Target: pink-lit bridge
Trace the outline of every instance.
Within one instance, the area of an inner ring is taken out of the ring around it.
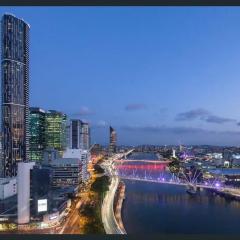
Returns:
[[[172,162],[172,161],[168,159],[158,160],[150,160],[142,159],[144,160],[140,159],[142,160],[130,159],[115,159],[117,160],[112,160],[117,163],[121,163],[122,165],[122,163],[137,162],[144,162],[148,163],[163,164],[168,164]]]

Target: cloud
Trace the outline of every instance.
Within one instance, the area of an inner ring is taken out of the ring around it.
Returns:
[[[126,111],[134,111],[146,109],[146,105],[138,103],[136,104],[128,104],[125,108]]]
[[[165,145],[179,144],[179,138],[183,144],[192,145],[197,145],[234,146],[238,146],[240,139],[240,131],[227,131],[213,130],[204,128],[186,127],[181,126],[153,125],[138,126],[136,125],[126,125],[118,128],[119,141],[123,141],[128,144],[135,145],[144,144]]]
[[[221,124],[227,122],[236,122],[236,121],[235,119],[220,117],[213,115],[208,116],[206,119],[204,119],[206,122],[213,123]]]
[[[228,122],[236,122],[236,120],[234,119],[217,116],[212,114],[208,111],[204,109],[200,108],[196,109],[185,112],[177,114],[177,115],[175,119],[177,121],[183,121],[196,120],[196,119],[210,123],[222,124]]]
[[[123,126],[121,127],[123,130],[130,131],[139,131],[149,133],[164,133],[183,134],[189,134],[204,133],[209,132],[213,133],[213,131],[209,130],[205,130],[200,128],[182,127],[174,126],[176,127],[160,126]]]
[[[95,114],[95,112],[91,110],[87,107],[84,106],[80,108],[79,112],[72,114],[75,116],[86,116]]]
[[[208,111],[204,109],[200,108],[198,109],[192,110],[185,112],[177,114],[176,118],[175,119],[175,120],[180,121],[193,120],[205,117],[209,115],[210,114],[209,111]]]
[[[237,126],[240,126],[240,122],[239,123],[238,121]]]
[[[184,134],[195,136],[193,135],[199,134],[203,134],[204,136],[208,134],[221,135],[235,135],[240,137],[240,131],[217,131],[200,128],[187,127],[177,126],[170,127],[168,126],[122,126],[121,129],[130,132],[137,132],[146,133],[165,134],[185,135]]]

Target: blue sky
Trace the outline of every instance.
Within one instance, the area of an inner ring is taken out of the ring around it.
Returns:
[[[30,105],[50,109],[60,110],[68,114],[70,118],[79,118],[90,122],[92,127],[92,141],[106,144],[108,140],[108,126],[111,125],[118,130],[118,144],[201,144],[240,145],[240,87],[240,8],[221,7],[64,7],[1,7],[0,14],[7,12],[25,20],[31,25],[30,40]]]

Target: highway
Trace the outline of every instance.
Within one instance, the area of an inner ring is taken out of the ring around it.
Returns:
[[[62,227],[59,233],[60,234],[74,234],[80,233],[80,226],[76,223],[79,223],[79,217],[80,219],[79,213],[79,209],[82,203],[82,200],[78,199],[78,200],[75,206],[71,207],[72,211],[72,213],[70,213],[70,216],[68,216],[67,220]]]
[[[113,157],[108,159],[107,163],[103,164],[104,169],[105,168],[106,172],[109,176],[111,181],[111,183],[109,187],[109,190],[106,195],[103,201],[101,212],[102,216],[102,219],[105,231],[108,234],[126,234],[126,232],[119,226],[114,213],[113,206],[115,194],[118,187],[119,182],[119,178],[116,173],[116,171],[114,167],[113,161],[123,156],[120,155],[122,154],[118,154]],[[131,151],[128,152],[132,152],[132,149]]]

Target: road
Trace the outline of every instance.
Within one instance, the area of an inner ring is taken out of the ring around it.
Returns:
[[[78,223],[80,222],[79,209],[83,203],[81,199],[78,199],[76,203],[71,207],[72,211],[68,217],[66,222],[63,225],[59,233],[60,234],[79,234],[80,232],[80,227]]]
[[[104,227],[105,230],[107,234],[126,234],[126,233],[118,224],[115,217],[113,208],[114,198],[119,182],[119,178],[114,167],[113,161],[123,156],[120,155],[122,154],[118,154],[113,157],[107,160],[107,163],[103,165],[105,169],[111,180],[111,183],[109,187],[109,190],[106,195],[103,201],[102,208],[102,219]]]

